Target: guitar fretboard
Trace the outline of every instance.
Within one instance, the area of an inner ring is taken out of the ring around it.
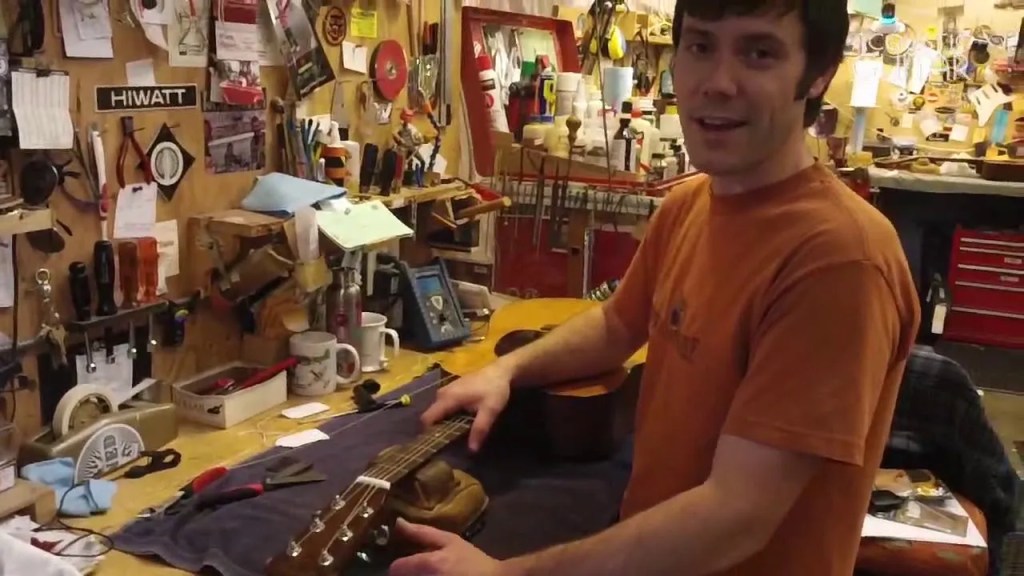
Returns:
[[[389,454],[387,459],[369,469],[364,475],[392,483],[397,482],[418,468],[439,452],[455,441],[468,433],[473,421],[471,416],[462,415],[449,418],[433,426],[422,434],[414,441]]]

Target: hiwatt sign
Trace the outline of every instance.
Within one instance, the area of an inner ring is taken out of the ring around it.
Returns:
[[[199,101],[199,92],[197,84],[163,84],[148,86],[95,86],[96,112],[112,112],[181,109],[197,108]]]

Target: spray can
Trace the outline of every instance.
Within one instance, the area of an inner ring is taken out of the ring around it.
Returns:
[[[538,110],[537,115],[553,117],[556,112],[557,96],[556,75],[547,56],[538,56],[538,62],[537,67],[542,70],[538,76],[537,92],[536,93]]]
[[[478,74],[484,96],[485,106],[489,115],[492,129],[503,132],[509,132],[509,126],[507,117],[503,108],[497,74],[493,67],[490,57],[485,52],[477,57]]]

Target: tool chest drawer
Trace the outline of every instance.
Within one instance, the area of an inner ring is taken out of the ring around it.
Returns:
[[[957,286],[975,286],[1005,289],[1024,294],[1024,272],[1018,272],[1010,270],[999,270],[977,269],[961,265],[954,273],[954,291]]]
[[[1024,348],[1024,315],[1004,313],[958,307],[954,305],[947,317],[945,324],[945,335],[947,339],[983,345],[1011,348]]]
[[[959,227],[955,231],[948,278],[950,309],[946,320],[944,332],[947,339],[1004,347],[1024,347],[1024,234],[1013,232],[972,230]]]

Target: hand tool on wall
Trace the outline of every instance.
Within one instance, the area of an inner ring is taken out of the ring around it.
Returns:
[[[138,245],[133,241],[125,241],[118,245],[119,264],[118,268],[122,295],[122,308],[131,309],[138,306],[139,283],[139,254]],[[135,329],[134,322],[128,321],[129,334],[128,357],[133,360],[137,355],[137,349],[135,339]]]
[[[123,189],[126,185],[125,170],[126,163],[128,158],[129,148],[133,150],[138,158],[142,170],[144,175],[144,181],[148,184],[153,182],[153,178],[151,164],[144,151],[135,136],[135,133],[140,130],[135,128],[133,116],[121,116],[120,121],[122,132],[122,140],[117,165],[117,176],[119,189]]]
[[[91,288],[89,282],[88,269],[85,263],[77,260],[69,265],[69,281],[72,301],[76,316],[79,321],[87,321],[92,318],[91,303]]]
[[[117,313],[117,305],[114,298],[115,266],[114,257],[114,248],[110,241],[100,240],[95,243],[93,257],[93,273],[97,291],[97,303],[96,316],[110,316]],[[106,348],[108,363],[113,361],[113,333],[110,327],[104,329],[104,344]],[[95,365],[92,360],[92,348],[87,344],[86,349],[88,365],[92,367],[91,373],[95,371]]]
[[[197,509],[204,510],[259,496],[268,491],[299,485],[326,481],[326,475],[312,469],[312,464],[288,459],[288,463],[283,463],[261,482],[245,485],[216,492],[205,491],[197,495]]]
[[[97,208],[100,221],[101,235],[101,240],[108,240],[107,223],[110,205],[110,196],[107,182],[105,154],[102,136],[97,125],[93,124],[90,128],[89,134],[94,158],[96,183],[98,188]]]
[[[158,267],[159,261],[158,244],[155,238],[146,237],[137,240],[139,251],[139,301],[144,304],[150,304],[157,301],[157,293],[159,281],[159,272]],[[153,313],[147,316],[147,350],[152,352],[157,344],[155,337]]]

